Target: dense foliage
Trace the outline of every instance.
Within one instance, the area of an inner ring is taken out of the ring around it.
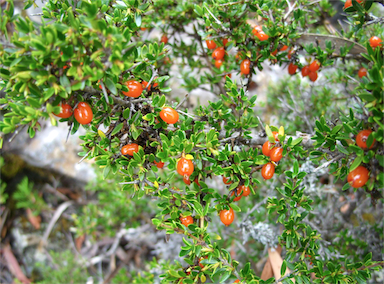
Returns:
[[[157,198],[158,214],[152,221],[158,230],[165,230],[167,235],[184,234],[183,245],[178,252],[184,263],[162,263],[162,282],[167,283],[231,283],[237,279],[244,283],[275,283],[275,278],[261,280],[251,264],[267,254],[266,248],[283,247],[283,260],[280,273],[283,283],[365,283],[383,264],[383,246],[372,252],[368,241],[382,239],[382,214],[374,210],[382,207],[382,192],[384,179],[383,114],[383,18],[374,17],[375,9],[380,9],[378,1],[351,1],[351,5],[340,12],[328,1],[297,0],[185,1],[160,0],[154,1],[122,0],[73,1],[49,0],[43,10],[41,24],[14,14],[13,1],[8,1],[3,11],[0,82],[4,96],[0,100],[3,116],[0,127],[3,136],[27,127],[31,139],[39,129],[41,119],[49,119],[52,124],[67,123],[72,135],[82,126],[88,131],[82,138],[84,151],[79,154],[102,168],[105,180],[117,176],[121,187],[109,188],[114,199],[103,196],[130,216],[129,210],[123,206],[129,195],[137,199],[147,195]],[[188,98],[172,98],[171,67],[178,66],[183,88],[190,92],[205,89],[215,95],[215,99],[205,106],[185,107]],[[256,95],[251,95],[253,79],[273,65],[284,67],[285,73],[269,90],[266,102],[258,103]],[[234,259],[228,249],[232,240],[240,237],[230,227],[239,227],[253,254],[243,257],[244,263]],[[100,214],[95,205],[89,205],[82,214],[96,216],[96,223],[105,224],[106,230],[113,231],[105,217],[114,215]],[[153,281],[153,275],[147,273],[120,280],[146,284]],[[94,228],[80,215],[75,221],[81,232],[90,234]],[[329,19],[341,17],[340,13],[346,13],[346,23],[336,32]],[[161,40],[148,38],[149,30],[161,31]],[[373,216],[373,223],[361,217],[364,212]],[[351,206],[347,213],[340,209],[345,203]],[[104,206],[105,213],[115,210],[114,206]],[[352,226],[351,215],[359,220]],[[240,76],[232,80],[228,74]],[[26,8],[33,4],[26,0]]]

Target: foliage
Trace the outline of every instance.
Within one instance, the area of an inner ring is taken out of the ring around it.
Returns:
[[[16,208],[27,208],[31,209],[34,213],[36,215],[37,215],[43,210],[47,208],[47,206],[45,202],[41,196],[36,192],[33,191],[33,183],[29,183],[28,177],[24,177],[21,182],[17,185],[17,190],[13,193],[12,197],[16,202]]]
[[[54,126],[63,101],[75,109],[80,102],[86,101],[92,107],[93,121],[82,126],[89,131],[81,137],[84,151],[80,154],[102,168],[105,180],[118,176],[122,189],[110,188],[111,194],[100,194],[100,200],[111,200],[118,209],[131,196],[141,197],[148,195],[158,199],[159,212],[152,221],[156,228],[169,234],[183,234],[184,245],[179,249],[185,263],[162,264],[161,280],[165,283],[227,282],[238,279],[245,283],[273,283],[274,279],[262,280],[251,267],[251,262],[241,263],[232,257],[224,243],[216,240],[225,239],[229,228],[216,230],[220,211],[232,208],[237,216],[255,203],[267,213],[267,217],[256,213],[248,220],[250,213],[238,224],[244,230],[257,230],[257,226],[246,226],[248,221],[264,221],[271,226],[276,222],[283,225],[283,233],[276,234],[285,254],[281,272],[282,276],[291,269],[281,283],[337,283],[366,282],[383,263],[381,258],[371,259],[375,252],[360,251],[360,255],[340,255],[338,251],[346,252],[346,245],[333,242],[334,232],[316,228],[311,221],[319,218],[316,213],[328,207],[339,212],[339,208],[331,194],[326,203],[321,197],[322,191],[310,192],[303,184],[311,183],[311,188],[322,187],[316,173],[323,170],[330,178],[337,197],[345,191],[371,199],[371,207],[381,202],[384,179],[383,116],[383,46],[372,48],[368,41],[374,34],[384,39],[384,29],[379,20],[369,12],[375,1],[352,2],[352,7],[345,9],[350,26],[331,38],[324,18],[338,14],[329,1],[273,1],[261,0],[229,2],[225,1],[140,1],[134,0],[112,1],[103,0],[87,1],[50,0],[44,7],[41,25],[14,14],[13,1],[7,2],[2,30],[10,42],[1,47],[0,85],[6,93],[0,101],[5,112],[0,128],[4,135],[27,127],[31,139],[40,126],[38,119],[49,119]],[[249,94],[252,80],[268,65],[285,66],[293,62],[301,70],[314,60],[318,60],[321,84],[304,82],[297,78],[277,85],[281,104],[272,95],[268,102],[279,118],[279,126],[263,125],[256,111],[257,96]],[[216,97],[210,104],[193,109],[183,107],[185,101],[171,101],[171,63],[178,64],[184,88],[190,92],[207,87]],[[89,205],[77,220],[78,228],[92,234],[92,226],[101,225],[114,231],[112,216],[99,214],[97,206]],[[267,141],[282,147],[284,158],[273,165],[276,171],[273,181],[262,180],[258,172],[271,159],[262,154],[261,147]],[[370,171],[369,181],[359,189],[352,189],[346,178],[360,164]],[[213,39],[219,48],[225,45],[224,63],[217,69],[209,58],[211,53],[203,45],[205,39]],[[185,186],[176,171],[180,157],[194,161],[194,170],[189,179],[193,184]],[[137,99],[123,95],[129,90],[125,83],[129,80],[147,81],[149,85]],[[160,30],[170,38],[168,45],[144,38],[142,27]],[[166,106],[176,109],[180,116],[179,121],[170,127],[158,114]],[[240,72],[240,61],[250,59],[252,71],[238,82],[225,75]],[[233,202],[239,185],[250,186],[252,201]],[[356,145],[355,137],[363,129],[373,130],[366,142],[374,148],[363,149]],[[121,154],[121,147],[134,141],[140,149],[131,156]],[[72,116],[58,120],[67,123],[72,134],[82,125]],[[214,181],[221,176],[228,177],[230,183],[224,192]],[[252,249],[261,255],[265,245],[255,232],[251,236],[263,245],[255,244]],[[195,222],[186,228],[179,220],[180,216],[192,216]],[[360,64],[368,70],[368,75],[358,80],[355,74]],[[253,17],[263,24],[258,32],[253,31]],[[166,163],[163,170],[155,166],[154,161]],[[17,32],[8,34],[7,24],[12,25]],[[105,203],[104,212],[114,212]],[[299,116],[307,121],[300,126]],[[24,185],[24,196],[30,196]],[[272,131],[278,132],[276,142]],[[295,135],[294,131],[308,132]],[[268,199],[266,209],[263,201]]]

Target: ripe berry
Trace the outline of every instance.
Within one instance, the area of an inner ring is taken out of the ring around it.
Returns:
[[[380,38],[376,36],[372,36],[369,40],[370,46],[374,49],[378,46],[382,46],[382,42],[381,44],[382,40]]]
[[[366,68],[362,67],[361,67],[358,72],[358,74],[359,78],[363,78],[361,77],[367,76],[367,72]]]
[[[239,186],[236,191],[236,197],[232,200],[235,201],[239,201],[242,197],[242,193],[241,195],[242,188],[241,190]],[[234,195],[234,192],[232,192],[231,197]]]
[[[221,210],[220,214],[220,218],[223,224],[227,226],[231,224],[233,221],[235,216],[234,212],[232,208],[228,209],[230,210]]]
[[[163,34],[160,41],[164,43],[165,44],[169,43],[168,42],[168,38],[167,35],[164,34],[164,36]]]
[[[193,224],[194,221],[192,216],[184,216],[186,217],[181,217],[179,218],[181,222],[184,226],[188,227],[189,224]]]
[[[279,141],[278,136],[278,132],[276,131],[272,131],[273,136],[275,140],[275,141]]]
[[[251,192],[249,187],[244,185],[241,185],[239,188],[241,193],[242,190],[242,193],[243,191],[242,196],[248,196]]]
[[[228,185],[232,183],[233,182],[228,180],[230,179],[226,177],[224,176],[223,176],[223,180],[224,184]]]
[[[287,50],[288,48],[287,44],[286,46],[285,44],[279,51],[281,52]]]
[[[222,40],[223,46],[226,46],[227,42],[228,44],[228,39],[225,38]]]
[[[164,162],[160,161],[158,163],[155,159],[154,163],[156,164],[157,168],[163,168],[164,166]]]
[[[347,179],[348,182],[352,187],[357,188],[361,187],[365,185],[369,178],[369,171],[363,166],[358,166],[357,168],[349,173]]]
[[[190,176],[188,175],[184,175],[183,180],[185,184],[190,185],[191,183]]]
[[[288,51],[288,56],[287,54],[288,59],[291,59],[293,53],[294,55],[295,51],[292,49]]]
[[[216,43],[212,40],[206,40],[206,42],[208,49],[215,49],[216,47]]]
[[[178,161],[177,166],[177,172],[181,175],[183,176],[186,175],[190,176],[193,172],[194,170],[194,166],[192,161],[188,159],[184,158],[182,158]]]
[[[359,147],[363,149],[368,149],[366,142],[369,136],[372,132],[372,130],[361,130],[356,137],[356,143]],[[372,149],[374,145],[376,140],[374,138],[372,145],[368,148],[370,149]]]
[[[139,145],[135,143],[132,143],[128,144],[122,147],[121,150],[122,155],[128,155],[133,156],[133,153],[137,153],[139,150]]]
[[[316,72],[318,69],[319,71],[320,65],[317,60],[314,60],[309,66],[309,70],[312,72]]]
[[[283,156],[283,148],[279,147],[275,147],[271,149],[270,154],[271,161],[277,162],[281,160]]]
[[[274,56],[277,54],[278,50],[276,49],[272,52],[270,53]]]
[[[81,124],[87,124],[91,122],[93,118],[93,112],[91,108],[88,103],[84,102],[80,102],[77,107],[74,111],[74,116],[76,120],[77,121]]]
[[[215,62],[215,66],[216,68],[220,68],[223,63],[223,60],[216,60]]]
[[[298,66],[292,63],[290,63],[288,67],[288,72],[290,75],[294,75],[296,73]]]
[[[240,69],[242,74],[247,75],[250,73],[250,67],[251,63],[249,59],[245,59],[241,62],[240,67]]]
[[[165,122],[169,124],[174,124],[178,122],[179,116],[178,112],[172,108],[170,107],[164,107],[160,112],[160,118]]]
[[[257,34],[263,31],[262,28],[263,27],[259,25],[255,27],[254,28],[252,31],[252,32],[256,37],[257,35]]]
[[[267,180],[267,179],[271,179],[273,176],[275,172],[275,167],[272,163],[268,163],[266,164],[262,167],[261,174],[263,178]]]
[[[262,148],[262,152],[265,156],[269,157],[271,152],[271,148],[273,147],[273,144],[268,141],[267,141],[263,144]]]
[[[225,52],[225,51],[224,47],[219,47],[215,49],[212,54],[212,58],[216,60],[220,60],[224,58]]]
[[[198,186],[200,186],[198,178],[196,177],[194,181]]]
[[[72,111],[72,107],[68,104],[60,104],[59,106],[61,107],[60,111],[57,115],[56,113],[53,114],[61,118],[70,118],[68,117],[72,116],[73,112]]]
[[[258,40],[263,41],[268,40],[269,36],[262,31],[263,32],[259,32],[256,36],[260,39]]]
[[[348,8],[352,6],[352,0],[346,0],[344,7],[344,9]],[[360,3],[364,0],[355,0],[359,3]]]
[[[316,81],[318,77],[318,73],[316,72],[309,72],[308,76],[311,81],[314,82]]]
[[[148,82],[146,81],[142,81],[141,83],[143,87],[144,90],[144,88],[150,89],[151,89],[152,85],[147,86],[149,85],[148,84]],[[158,85],[158,83],[154,83],[153,86],[155,89]],[[146,87],[148,86],[148,87],[148,88]]]
[[[309,67],[308,65],[307,65],[303,67],[301,71],[301,73],[303,77],[308,76],[310,72]]]
[[[139,97],[142,93],[143,92],[143,88],[141,84],[137,81],[133,80],[131,80],[124,83],[128,88],[130,90],[126,92],[124,91],[121,92],[126,96],[135,98]]]

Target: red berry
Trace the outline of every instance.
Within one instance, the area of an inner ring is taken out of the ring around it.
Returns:
[[[269,163],[265,164],[262,168],[261,173],[263,178],[267,180],[267,179],[271,179],[273,176],[275,172],[275,167],[272,163]]]
[[[254,28],[252,31],[252,32],[256,37],[257,35],[257,34],[263,31],[262,28],[263,27],[259,25],[255,27]]]
[[[215,49],[212,54],[212,58],[216,60],[220,60],[224,58],[225,52],[225,51],[224,47],[219,47]]]
[[[177,166],[177,172],[181,175],[183,176],[186,175],[190,176],[193,172],[194,170],[194,166],[192,161],[188,159],[184,158],[182,158],[178,161]]]
[[[259,32],[256,36],[258,37],[260,41],[263,41],[268,40],[269,36],[263,32]]]
[[[206,40],[206,42],[208,49],[215,49],[216,47],[216,43],[212,40]]]
[[[348,8],[352,6],[352,0],[346,0],[345,4],[344,5],[344,9]]]
[[[198,178],[196,177],[194,181],[198,186],[200,186]]]
[[[358,76],[361,78],[365,76],[367,76],[367,72],[366,68],[362,67],[361,67],[358,72]]]
[[[143,92],[143,88],[141,84],[137,81],[133,80],[131,80],[124,83],[128,88],[130,90],[126,92],[124,91],[121,92],[126,96],[135,98],[139,97],[142,93]]]
[[[190,176],[188,175],[184,175],[183,180],[185,184],[190,185],[191,183]]]
[[[309,79],[313,82],[314,82],[316,81],[318,77],[318,73],[316,72],[310,72],[308,75]]]
[[[53,114],[61,118],[68,118],[73,115],[72,107],[68,104],[60,104],[59,106],[61,107],[60,112],[57,114],[55,113]]]
[[[352,187],[357,188],[361,187],[365,185],[369,178],[369,171],[363,166],[358,166],[357,168],[349,173],[347,179],[348,182]]]
[[[121,150],[122,155],[128,155],[133,156],[133,153],[137,153],[139,150],[139,145],[135,143],[132,143],[128,144],[122,147]]]
[[[382,41],[379,37],[375,36],[372,36],[369,40],[370,46],[374,49],[379,46],[382,46]]]
[[[361,130],[356,137],[356,143],[359,147],[363,149],[368,149],[366,142],[369,136],[372,132],[372,130]],[[372,149],[374,145],[376,140],[374,138],[372,145],[368,148],[370,149]]]
[[[164,36],[163,34],[160,41],[164,43],[165,44],[169,43],[168,42],[168,38],[167,35],[164,34]]]
[[[277,162],[281,160],[283,156],[283,148],[279,147],[275,147],[271,149],[270,154],[271,161]]]
[[[247,75],[250,73],[250,67],[251,63],[249,59],[245,59],[241,62],[240,67],[240,69],[242,74]]]
[[[262,152],[265,156],[269,157],[271,152],[271,148],[273,147],[273,144],[268,141],[267,141],[263,144],[262,148]]]
[[[184,226],[188,227],[188,225],[193,224],[194,221],[192,216],[184,216],[186,217],[181,217],[179,218],[181,222]]]
[[[232,200],[235,201],[239,201],[242,197],[242,193],[241,195],[242,188],[241,190],[239,186],[236,191],[236,197]],[[234,192],[232,192],[231,197],[234,195]]]
[[[141,83],[144,90],[144,88],[147,88],[147,85],[149,90],[150,88],[151,90],[152,85],[149,85],[148,87],[148,83],[148,82],[143,80]],[[154,83],[153,86],[154,88],[158,86],[158,83]]]
[[[230,179],[226,177],[224,176],[223,176],[223,180],[224,184],[228,185],[232,183],[233,182],[228,180]]]
[[[276,49],[272,52],[270,53],[274,56],[277,54],[278,50]]]
[[[292,49],[288,51],[288,56],[287,54],[288,59],[291,59],[293,53],[294,55],[295,51]]]
[[[317,60],[314,60],[309,66],[309,70],[312,72],[316,72],[318,69],[319,71],[320,65]]]
[[[226,46],[227,42],[228,44],[228,39],[225,38],[222,40],[223,46]]]
[[[172,108],[170,107],[164,107],[160,112],[160,118],[165,122],[169,124],[174,124],[178,122],[179,116],[178,112]]]
[[[288,72],[290,75],[294,75],[296,73],[298,66],[292,63],[290,63],[288,67]]]
[[[84,102],[80,102],[77,107],[74,111],[74,116],[76,120],[77,121],[81,124],[87,124],[91,122],[93,118],[93,112],[91,108],[88,103]]]
[[[278,51],[282,52],[280,51],[284,51],[288,49],[288,47],[289,46],[285,45]]]
[[[235,216],[234,212],[232,208],[228,209],[230,210],[221,210],[220,214],[220,218],[223,224],[227,226],[231,224],[233,221]]]
[[[220,68],[223,63],[223,60],[216,60],[215,62],[215,66],[216,68]]]
[[[303,67],[301,71],[301,73],[303,77],[308,76],[310,72],[309,67],[308,65],[307,65]]]
[[[160,161],[158,163],[155,159],[154,163],[156,164],[157,168],[163,168],[164,166],[164,162]]]

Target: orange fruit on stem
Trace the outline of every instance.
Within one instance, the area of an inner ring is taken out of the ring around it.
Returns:
[[[223,224],[227,226],[231,224],[233,221],[235,216],[234,212],[232,208],[228,209],[230,210],[221,210],[220,214],[220,218]]]
[[[262,31],[263,32],[260,32],[256,35],[260,41],[264,41],[269,39],[269,36]]]
[[[281,160],[283,156],[283,148],[279,147],[275,147],[271,149],[270,154],[271,161],[277,162]]]
[[[93,118],[93,112],[91,108],[88,103],[84,102],[80,102],[74,111],[74,116],[77,122],[78,121],[81,125],[87,124],[91,122]]]
[[[232,183],[233,182],[228,180],[230,179],[228,178],[224,176],[223,175],[223,179],[222,177],[224,184],[228,185]]]
[[[122,156],[123,155],[128,155],[133,156],[133,153],[137,153],[139,150],[139,145],[135,143],[129,143],[131,144],[124,145],[121,149]]]
[[[311,81],[314,82],[316,81],[318,77],[318,73],[316,72],[311,72],[313,71],[309,72],[308,76]]]
[[[186,217],[181,217],[179,218],[181,222],[184,226],[188,227],[188,225],[193,224],[194,221],[192,216],[184,216]]]
[[[216,60],[215,62],[215,66],[216,68],[220,68],[223,63],[223,60]]]
[[[298,66],[294,64],[291,62],[288,67],[288,72],[290,75],[294,75],[296,73]]]
[[[252,32],[256,37],[258,33],[263,32],[262,27],[263,26],[258,25],[257,27],[256,25],[252,31]]]
[[[301,73],[303,77],[308,76],[310,72],[309,67],[307,64],[306,66],[305,66],[301,69]]]
[[[275,141],[279,141],[278,136],[278,132],[276,131],[272,131],[273,136],[275,140]]]
[[[206,42],[208,49],[215,49],[216,47],[216,45],[215,41],[211,40],[206,40]]]
[[[367,76],[367,72],[366,68],[362,67],[361,67],[358,72],[358,74],[359,78],[363,78],[361,77]]]
[[[236,197],[232,200],[235,201],[239,201],[242,197],[241,191],[242,191],[239,186],[236,191]],[[231,195],[231,198],[234,194],[234,190]]]
[[[178,122],[179,116],[178,112],[172,108],[170,107],[164,107],[160,112],[160,118],[165,122],[169,124],[174,124]]]
[[[261,174],[263,178],[267,180],[267,179],[271,179],[273,176],[275,172],[275,167],[272,163],[268,163],[266,164],[262,167]]]
[[[225,38],[222,40],[223,46],[226,46],[227,42],[228,44],[228,39]]]
[[[372,36],[369,40],[370,46],[374,49],[379,46],[382,46],[382,41],[379,37],[375,36]]]
[[[168,38],[167,35],[164,34],[164,36],[163,34],[160,41],[164,43],[165,44],[169,43],[168,42]]]
[[[359,132],[356,137],[356,143],[359,147],[363,149],[367,149],[368,147],[366,143],[367,140],[369,136],[372,132],[372,130],[363,130]],[[372,149],[374,145],[376,140],[374,138],[372,145],[368,148],[371,149]]]
[[[251,192],[249,187],[244,185],[242,185],[238,188],[243,192],[242,195],[243,196],[248,196]]]
[[[273,146],[273,144],[268,141],[267,141],[263,144],[262,148],[262,152],[265,156],[269,157],[271,152],[271,150]]]
[[[216,60],[220,60],[224,58],[225,54],[225,50],[224,47],[219,47],[215,49],[212,54],[212,58]]]
[[[155,159],[154,163],[156,164],[157,168],[163,168],[164,166],[164,162],[160,161],[158,163]]]
[[[309,66],[309,70],[312,72],[316,72],[318,69],[319,71],[320,65],[317,60],[314,60]]]
[[[251,61],[249,59],[245,59],[241,62],[240,66],[240,70],[242,74],[247,75],[250,73],[250,69]]]
[[[127,87],[128,87],[129,91],[122,91],[122,93],[126,96],[135,98],[139,97],[142,93],[143,92],[143,88],[140,82],[133,80],[131,80],[124,83]]]
[[[58,114],[56,113],[53,114],[57,116],[58,117],[63,118],[67,118],[71,117],[73,113],[72,108],[69,104],[61,103],[59,106],[61,107],[60,112]]]
[[[191,183],[190,176],[188,175],[184,175],[183,180],[185,184],[190,185]]]
[[[184,176],[185,175],[189,176],[193,173],[194,169],[194,166],[192,161],[188,159],[184,158],[182,158],[178,161],[177,166],[177,171],[180,175]]]
[[[284,51],[288,49],[288,47],[289,46],[285,45],[278,51],[282,52],[280,51]]]
[[[358,166],[357,168],[349,173],[347,179],[348,182],[352,187],[357,188],[361,187],[365,185],[369,178],[369,171],[363,166]]]

